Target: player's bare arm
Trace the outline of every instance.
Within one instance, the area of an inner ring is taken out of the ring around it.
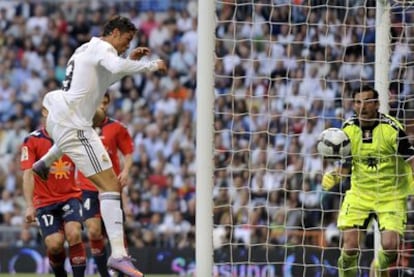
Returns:
[[[129,175],[130,168],[132,167],[133,161],[132,154],[128,154],[124,156],[124,165],[122,170],[118,176],[118,179],[120,183],[122,188],[126,186]]]
[[[23,173],[23,192],[26,203],[25,219],[26,223],[30,223],[35,222],[36,215],[34,206],[33,205],[34,182],[34,178],[33,173],[31,169],[25,169]]]

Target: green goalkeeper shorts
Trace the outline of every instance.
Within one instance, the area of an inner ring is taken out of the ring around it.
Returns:
[[[380,230],[396,231],[402,236],[405,230],[407,218],[407,199],[405,198],[391,200],[372,199],[368,199],[360,193],[356,193],[351,190],[347,191],[340,210],[337,223],[339,229],[344,230],[342,229],[357,228],[366,229],[372,217],[376,216]]]

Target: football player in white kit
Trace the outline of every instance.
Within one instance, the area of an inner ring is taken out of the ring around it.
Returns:
[[[130,276],[142,277],[143,273],[136,269],[126,251],[124,241],[123,219],[120,203],[120,184],[113,170],[111,161],[98,135],[92,127],[92,120],[109,86],[125,76],[143,72],[156,71],[166,71],[166,65],[163,60],[144,61],[139,59],[145,55],[149,54],[149,49],[145,47],[138,47],[131,51],[128,59],[119,56],[127,50],[137,30],[133,23],[127,17],[117,16],[110,19],[105,25],[101,37],[94,37],[88,42],[77,48],[67,64],[66,75],[62,89],[47,93],[44,98],[43,105],[48,111],[46,123],[46,128],[49,134],[53,138],[54,146],[38,162],[34,164],[32,170],[43,179],[47,179],[50,164],[64,153],[68,155],[85,176],[94,182],[100,192],[100,208],[108,236],[111,248],[111,255],[108,259],[108,267]]]

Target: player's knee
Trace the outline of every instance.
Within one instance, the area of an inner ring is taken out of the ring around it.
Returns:
[[[64,250],[64,242],[60,240],[53,240],[55,241],[50,241],[46,243],[47,248],[50,254],[51,253],[52,255],[56,255],[60,253]]]
[[[398,250],[399,243],[400,239],[398,233],[389,231],[382,234],[382,239],[381,241],[382,249],[387,252],[394,252]]]
[[[88,227],[88,238],[91,240],[97,240],[102,238],[102,234],[100,226],[97,226],[97,224],[89,224]]]
[[[81,236],[81,229],[80,224],[72,224],[72,227],[70,228],[66,228],[65,234],[66,236],[66,238],[69,244],[72,245],[78,243],[82,241]]]
[[[59,233],[55,233],[55,234],[50,235],[45,238],[45,244],[49,252],[53,255],[60,253],[64,248],[64,237],[63,235]]]
[[[356,248],[351,248],[345,249],[344,247],[343,251],[346,255],[351,256],[353,256],[359,253],[358,249]]]
[[[345,241],[343,247],[343,252],[347,253],[346,254],[351,256],[357,254],[359,251],[358,243],[353,241],[354,240],[349,240],[351,241]]]
[[[389,252],[393,252],[397,251],[398,247],[398,244],[394,242],[391,240],[387,241],[383,241],[382,244],[382,249],[385,251]]]
[[[82,241],[80,232],[72,232],[74,233],[70,233],[67,237],[67,238],[69,245],[70,245],[76,244]]]

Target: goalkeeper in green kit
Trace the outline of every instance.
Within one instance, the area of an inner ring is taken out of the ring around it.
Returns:
[[[322,182],[322,187],[327,190],[340,183],[341,178],[351,174],[351,187],[346,193],[338,217],[337,224],[343,235],[343,242],[341,254],[338,263],[339,276],[357,276],[358,258],[361,232],[365,230],[370,220],[376,217],[381,235],[381,248],[376,259],[372,262],[370,276],[388,276],[388,267],[396,261],[400,239],[404,234],[407,218],[407,198],[412,193],[411,186],[413,179],[412,174],[414,167],[414,148],[410,143],[402,125],[395,118],[379,112],[379,105],[378,92],[370,86],[365,86],[353,92],[353,102],[355,114],[343,123],[343,130],[348,136],[351,142],[351,157],[345,158],[335,170],[324,174]]]

